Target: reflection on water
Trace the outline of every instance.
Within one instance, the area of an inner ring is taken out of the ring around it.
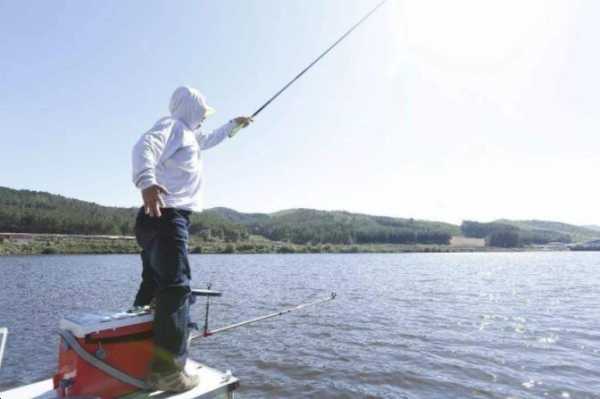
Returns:
[[[224,297],[212,301],[211,326],[216,327],[257,316],[336,291],[339,296],[334,302],[209,338],[192,347],[193,357],[223,370],[231,369],[241,380],[240,398],[280,397],[285,398],[599,398],[600,390],[600,253],[504,253],[496,254],[299,255],[192,255],[194,279],[198,287],[212,281],[213,288],[224,291]],[[49,377],[56,361],[56,329],[59,317],[71,311],[96,308],[119,310],[129,306],[137,287],[140,268],[137,256],[42,256],[0,258],[0,324],[11,330],[4,363],[0,373],[0,389]],[[198,320],[204,315],[201,305],[193,311]]]

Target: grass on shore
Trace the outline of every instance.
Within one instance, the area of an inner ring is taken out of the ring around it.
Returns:
[[[86,239],[66,238],[62,237],[60,238],[38,240],[37,238],[27,242],[20,242],[8,241],[0,242],[0,255],[28,255],[51,254],[120,254],[135,253],[140,252],[135,240],[125,239],[121,240],[109,239]]]

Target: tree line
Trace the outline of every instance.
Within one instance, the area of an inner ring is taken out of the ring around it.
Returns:
[[[454,232],[454,226],[432,222],[418,221],[411,219],[406,219],[372,216],[339,211],[322,211],[307,209],[297,209],[273,214],[267,219],[259,219],[255,218],[247,223],[250,231],[275,241],[286,241],[296,244],[387,244],[431,244],[448,245]]]
[[[537,229],[526,230],[510,224],[497,222],[483,223],[472,221],[464,221],[461,225],[461,230],[464,236],[476,238],[484,238],[488,246],[504,248],[512,248],[535,244],[536,245],[543,245],[551,242],[572,243],[571,235],[554,231]]]
[[[81,201],[47,193],[25,190],[16,190],[0,187],[0,232],[60,234],[108,235],[133,235],[135,220],[138,208],[107,207],[88,202]],[[190,233],[209,240],[218,240],[234,242],[248,238],[248,232],[246,227],[235,224],[211,214],[198,213],[192,215],[192,225]]]
[[[434,244],[447,245],[452,236],[459,233],[457,226],[441,223],[339,212],[299,209],[269,214],[245,214],[224,208],[217,208],[192,215],[190,234],[204,241],[215,241],[235,242],[247,240],[253,235],[262,236],[270,240],[301,244]],[[0,187],[0,232],[103,235],[132,235],[137,208],[108,207],[42,192],[12,189]]]

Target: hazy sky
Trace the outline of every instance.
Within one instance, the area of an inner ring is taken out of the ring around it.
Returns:
[[[539,218],[581,224],[600,223],[600,149],[599,74],[600,2],[591,0],[461,1],[389,0],[386,5],[261,115],[254,125],[223,145],[204,153],[205,206],[228,206],[242,211],[267,212],[295,207],[333,209],[446,221]],[[218,111],[205,127],[213,128],[239,114],[250,114],[375,4],[378,0],[290,0],[102,1],[0,1],[0,139],[0,186],[47,191],[107,205],[138,206],[140,197],[130,181],[130,150],[136,139],[167,111],[169,96],[175,87],[186,84],[199,88]]]

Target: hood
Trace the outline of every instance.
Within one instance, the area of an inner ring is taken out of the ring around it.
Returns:
[[[197,129],[205,118],[215,112],[214,109],[207,105],[205,99],[199,91],[193,88],[185,86],[181,86],[175,90],[171,98],[169,109],[172,117],[181,121],[191,129]]]

